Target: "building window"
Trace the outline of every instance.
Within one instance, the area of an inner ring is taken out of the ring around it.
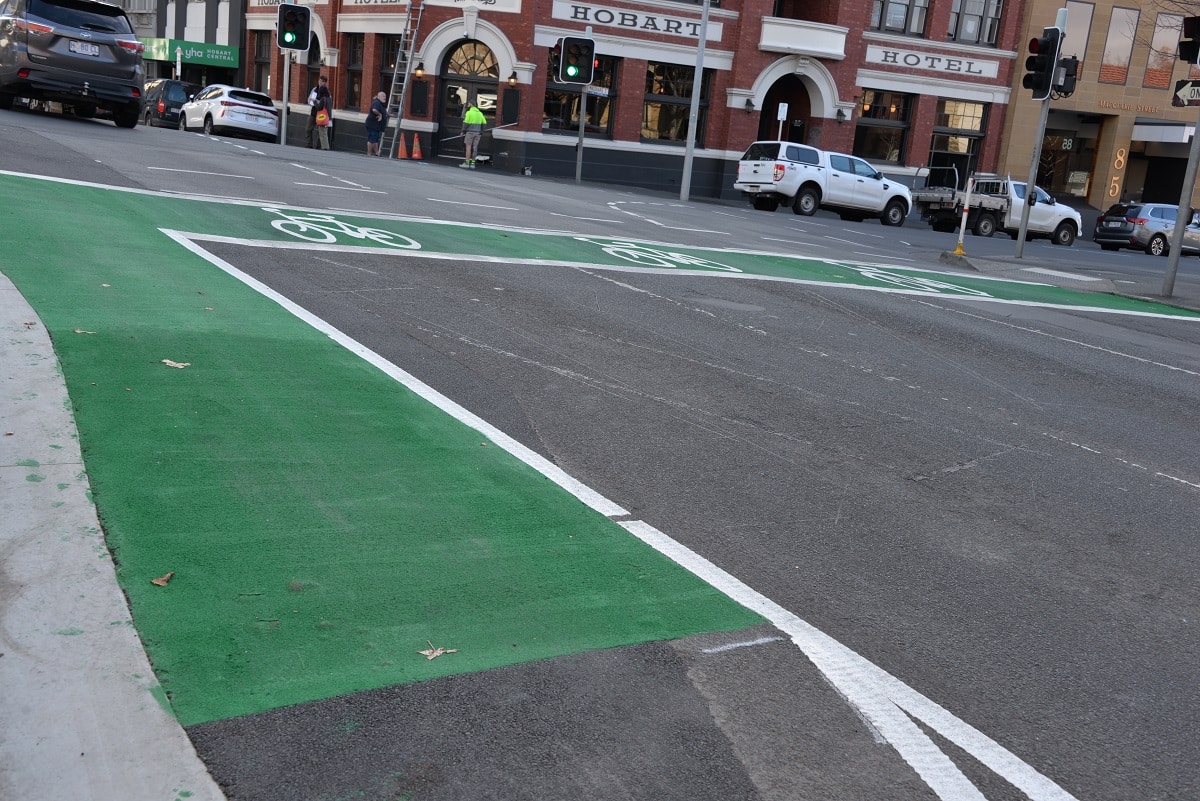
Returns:
[[[954,0],[951,12],[948,39],[962,43],[988,45],[992,46],[996,44],[1003,7],[1003,0]]]
[[[394,83],[395,73],[397,62],[404,66],[403,60],[407,56],[403,51],[403,37],[398,35],[380,36],[381,54],[380,71],[377,87],[372,87],[372,95],[379,91],[385,91],[391,97]]]
[[[985,104],[947,99],[939,99],[935,117],[929,157],[929,174],[926,185],[935,186],[956,186],[961,189],[965,187],[968,177],[977,169],[979,151],[986,129],[988,108]]]
[[[1075,2],[1068,2],[1065,4],[1068,11],[1068,23],[1064,35],[1061,50],[1063,56],[1072,56],[1077,58],[1079,62],[1079,69],[1082,70],[1089,37],[1094,8],[1091,3]]]
[[[642,118],[641,139],[668,142],[683,142],[687,140],[694,71],[695,67],[651,62],[647,66]],[[698,116],[698,129],[695,133],[695,143],[700,144],[704,135],[711,72],[707,70],[702,77]]]
[[[1131,54],[1140,13],[1137,9],[1113,8],[1099,76],[1100,83],[1126,84]]]
[[[254,64],[253,68],[254,78],[254,89],[270,96],[270,83],[271,59],[275,52],[272,32],[266,31],[257,31],[254,36]]]
[[[617,73],[620,59],[598,55],[595,62],[592,87],[597,91],[586,93],[585,135],[612,139],[612,110],[616,103]],[[579,110],[581,94],[580,85],[556,83],[557,76],[550,74],[547,66],[547,87],[544,101],[542,130],[547,133],[577,134],[579,125]]]
[[[344,46],[344,55],[346,67],[346,78],[344,107],[350,109],[358,109],[362,94],[362,78],[364,54],[364,34],[358,33],[345,35]]]
[[[1143,87],[1150,88],[1168,88],[1172,85],[1171,80],[1176,60],[1176,51],[1183,19],[1182,15],[1168,14],[1159,14],[1156,19],[1155,28],[1149,51],[1146,69],[1144,74]]]
[[[924,35],[929,0],[874,0],[871,25],[873,29],[920,36]]]
[[[859,104],[853,150],[852,154],[869,160],[899,164],[904,162],[912,101],[912,96],[903,94],[866,89]]]
[[[451,55],[447,63],[447,70],[450,74],[480,78],[487,77],[499,79],[499,68],[494,54],[490,48],[479,42],[468,41],[459,46]]]

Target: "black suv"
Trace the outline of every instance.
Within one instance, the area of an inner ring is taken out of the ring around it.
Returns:
[[[120,7],[92,0],[0,0],[0,108],[11,108],[16,97],[63,104],[80,117],[92,117],[101,109],[111,113],[118,127],[135,128],[140,118],[144,77],[143,56],[144,46],[136,37],[128,17]]]
[[[182,105],[203,89],[199,85],[172,79],[161,78],[147,82],[145,86],[142,122],[148,126],[179,128],[179,111]]]

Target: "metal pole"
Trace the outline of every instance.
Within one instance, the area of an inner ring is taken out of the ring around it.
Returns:
[[[1036,188],[1037,170],[1039,165],[1043,142],[1044,134],[1048,118],[1050,99],[1048,95],[1042,102],[1039,120],[1034,139],[1035,143],[1026,186],[1025,200],[1022,210],[1020,224],[1015,253],[1015,258],[1022,258],[1030,211],[1036,197]]]
[[[696,133],[698,125],[698,117],[703,74],[704,58],[707,42],[707,31],[709,16],[709,0],[702,0],[702,12],[701,23],[689,113],[689,121],[680,194],[680,199],[685,201],[689,199]]]
[[[282,95],[283,101],[281,120],[280,143],[286,146],[287,142],[288,113],[290,94],[290,78],[292,55],[290,51],[282,51],[284,58],[283,87]]]
[[[575,181],[577,185],[581,183],[585,129],[585,124],[587,108],[588,88],[592,84],[581,85],[580,94],[579,119]],[[589,24],[585,29],[586,36],[592,38],[592,28]]]
[[[1167,297],[1172,296],[1183,241],[1184,229],[1191,221],[1191,201],[1200,159],[1200,113],[1198,113],[1196,128],[1193,133],[1189,153],[1189,157],[1179,201],[1179,206],[1175,228],[1172,234],[1167,270],[1164,279],[1162,294]]]

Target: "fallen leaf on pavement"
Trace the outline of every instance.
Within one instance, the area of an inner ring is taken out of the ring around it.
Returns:
[[[175,574],[174,572],[170,572],[162,576],[151,580],[151,583],[158,586],[167,586],[170,580]]]
[[[434,647],[431,641],[426,640],[430,647],[428,650],[422,650],[417,652],[426,656],[429,661],[444,654],[453,653],[457,652],[459,649],[450,649],[439,647]]]

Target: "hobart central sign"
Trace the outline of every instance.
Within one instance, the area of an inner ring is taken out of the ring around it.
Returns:
[[[997,78],[999,70],[999,61],[951,54],[904,50],[876,45],[868,45],[866,62],[891,67],[906,67],[980,78]]]

